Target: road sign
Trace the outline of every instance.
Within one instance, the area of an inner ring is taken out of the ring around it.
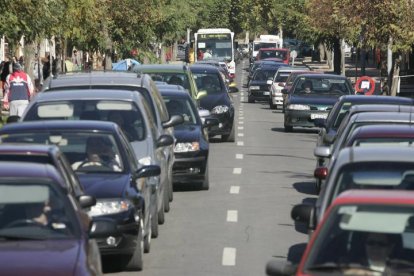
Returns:
[[[292,50],[290,53],[290,55],[294,60],[296,58],[298,54],[296,50]]]
[[[375,80],[372,78],[367,76],[363,76],[358,79],[355,85],[355,88],[356,94],[373,95],[373,94],[375,90]]]

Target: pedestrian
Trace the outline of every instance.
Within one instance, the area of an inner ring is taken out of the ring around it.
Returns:
[[[11,71],[11,67],[12,63],[8,57],[7,56],[2,66],[1,75],[0,74],[0,79],[2,83],[1,87],[2,91],[3,97],[5,96],[5,85],[7,76],[9,75]]]
[[[50,55],[47,56],[42,59],[43,68],[42,72],[43,78],[43,80],[46,80],[50,75],[51,68],[50,67],[51,63],[50,62]]]
[[[21,116],[25,110],[28,105],[31,98],[34,93],[34,89],[33,84],[30,78],[23,70],[20,64],[15,61],[12,66],[13,72],[6,78],[5,91],[5,96],[3,100],[4,107],[7,109],[10,109],[10,116],[15,116],[13,115]]]
[[[72,61],[73,65],[73,69],[74,71],[79,69],[79,63],[78,59],[77,50],[75,50],[77,49],[73,50]]]
[[[42,65],[39,61],[38,55],[36,52],[35,57],[31,67],[33,71],[34,81],[34,85],[36,90],[39,91],[43,83],[43,72]]]

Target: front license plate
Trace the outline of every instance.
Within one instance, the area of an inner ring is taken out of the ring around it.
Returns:
[[[326,119],[328,115],[329,114],[311,114],[311,119],[320,119],[318,118],[322,119]]]
[[[264,90],[263,95],[269,95],[271,93],[269,91],[265,91]]]

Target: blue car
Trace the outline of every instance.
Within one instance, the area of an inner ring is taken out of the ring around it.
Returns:
[[[86,193],[96,198],[97,202],[89,211],[89,215],[93,217],[106,218],[116,224],[120,235],[106,237],[98,239],[98,244],[102,255],[121,256],[120,261],[124,262],[125,268],[129,270],[141,270],[143,266],[142,253],[150,251],[151,231],[150,209],[155,206],[147,206],[151,201],[152,187],[145,184],[144,178],[160,174],[160,167],[156,165],[140,166],[137,161],[132,148],[125,134],[116,123],[97,121],[81,121],[51,120],[47,121],[24,122],[6,125],[0,131],[1,141],[7,143],[22,143],[55,144],[64,152]]]

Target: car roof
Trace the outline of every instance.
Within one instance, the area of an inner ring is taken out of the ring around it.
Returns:
[[[345,102],[358,103],[364,104],[365,103],[380,103],[382,104],[387,103],[391,104],[392,103],[402,103],[413,104],[413,99],[404,97],[390,96],[374,95],[370,96],[356,95],[344,95],[339,98],[339,101]]]
[[[134,72],[140,72],[138,71],[147,72],[185,72],[188,70],[188,66],[184,64],[147,64],[145,65],[138,65],[133,67]]]
[[[376,204],[399,205],[414,205],[414,192],[405,190],[377,190],[373,189],[367,190],[347,190],[342,193],[333,201],[332,206],[344,205],[351,204]]]
[[[191,73],[192,72],[198,72],[215,73],[219,71],[219,69],[217,67],[205,64],[194,64],[190,66]]]
[[[307,73],[305,74],[301,74],[301,77],[313,78],[314,79],[322,78],[345,79],[347,80],[347,77],[345,76],[332,74],[314,73]]]
[[[350,121],[361,122],[388,122],[386,121],[393,122],[413,122],[412,114],[409,112],[362,112],[364,113],[359,113],[352,115]]]
[[[14,143],[2,143],[4,144],[0,144],[0,154],[10,154],[33,155],[43,155],[45,156],[51,154],[53,155],[59,151],[60,151],[59,147],[55,145],[34,144]],[[9,124],[6,126],[13,125],[19,125],[20,123],[16,124]],[[0,131],[0,135],[1,131],[5,128],[1,128]]]
[[[382,124],[378,125],[366,125],[358,127],[353,133],[349,141],[354,141],[355,139],[374,138],[414,138],[414,126],[410,124]]]
[[[112,85],[112,86],[119,85],[132,85],[142,87],[149,81],[150,77],[144,74],[137,74],[136,72],[116,71],[92,71],[90,72],[77,72],[64,74],[60,74],[56,76],[48,78],[43,85],[42,90],[47,90],[60,88],[65,87],[75,87],[91,85],[92,86],[103,85],[101,86]]]
[[[335,166],[337,168],[339,168],[346,164],[352,163],[365,162],[409,162],[414,164],[414,148],[407,147],[385,146],[379,147],[348,147],[341,149],[338,155]]]
[[[112,89],[90,89],[86,92],[82,89],[74,89],[72,90],[59,90],[55,91],[53,90],[46,93],[44,92],[37,94],[34,100],[39,102],[48,101],[71,100],[92,100],[97,99],[106,100],[123,100],[132,101],[138,98],[143,98],[139,93],[133,91]]]
[[[52,178],[55,182],[59,183],[59,187],[65,188],[64,181],[61,175],[56,168],[52,165],[48,164],[44,164],[32,162],[5,161],[0,161],[0,174],[2,178],[8,177],[15,178]]]
[[[278,72],[292,72],[296,71],[308,73],[306,72],[316,72],[314,71],[310,71],[310,69],[306,70],[305,71],[305,67],[282,67],[280,68],[279,68]]]
[[[23,131],[49,130],[54,129],[82,130],[109,132],[113,132],[117,130],[118,126],[116,123],[107,121],[80,120],[40,120],[38,121],[25,121],[17,123],[9,124],[4,125],[4,127],[0,129],[0,134]]]
[[[162,96],[170,96],[186,98],[191,99],[191,96],[185,90],[169,89],[160,89],[160,92]]]

